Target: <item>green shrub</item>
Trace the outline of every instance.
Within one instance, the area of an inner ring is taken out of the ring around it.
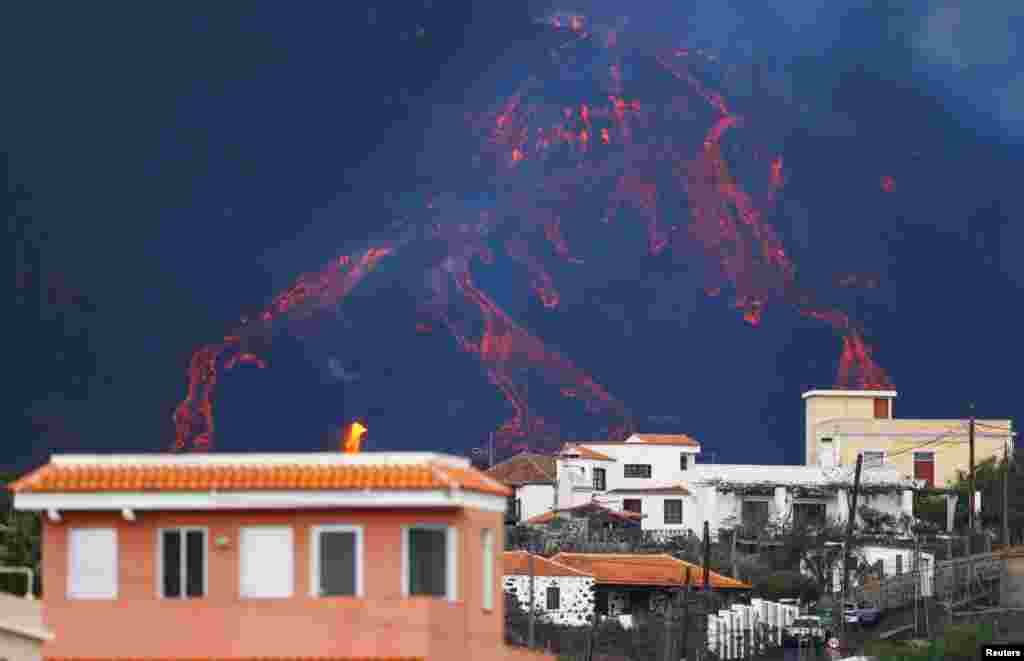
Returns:
[[[798,598],[804,601],[817,601],[820,597],[820,590],[813,579],[798,572],[792,571],[779,571],[768,575],[754,585],[754,595],[773,601],[785,598]]]

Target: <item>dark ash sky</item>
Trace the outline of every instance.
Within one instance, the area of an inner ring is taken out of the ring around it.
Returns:
[[[532,19],[543,5],[435,2],[321,4],[296,9],[258,1],[216,9],[188,3],[165,7],[5,7],[0,18],[0,54],[9,66],[0,114],[0,154],[15,280],[5,325],[8,351],[6,467],[24,469],[58,451],[160,451],[172,441],[171,412],[184,394],[186,361],[197,346],[223,337],[240,315],[258,309],[302,272],[313,271],[387,227],[383,209],[410,191],[454,185],[471,142],[460,124],[465,111],[482,111],[531,71],[544,36]],[[879,362],[897,383],[899,416],[956,417],[974,400],[980,417],[1020,417],[1015,385],[1022,361],[1017,339],[1024,267],[1017,253],[1024,237],[1019,177],[1024,135],[1024,80],[1017,45],[1022,16],[972,3],[792,2],[782,14],[736,2],[652,3],[629,23],[640,35],[720,52],[723,61],[760,64],[767,94],[745,109],[785,158],[788,180],[780,207],[771,218],[806,279],[821,284],[851,271],[877,276],[878,288],[836,294],[865,322]],[[586,281],[562,278],[566,304],[553,314],[540,307],[525,284],[498,272],[479,276],[493,297],[535,334],[564,353],[631,408],[641,429],[691,433],[722,461],[753,463],[799,462],[802,458],[801,391],[833,382],[840,342],[830,330],[779,306],[770,308],[760,329],[747,327],[723,297],[704,297],[691,274],[642,255],[622,254],[620,270]],[[465,452],[510,414],[472,356],[461,353],[446,334],[416,335],[415,305],[384,271],[379,282],[275,341],[267,370],[238,369],[224,377],[218,396],[218,450],[310,450],[322,447],[328,430],[354,414],[370,417],[370,447]],[[605,18],[617,13],[613,3],[587,2],[580,9]],[[894,192],[880,190],[881,177],[893,176]]]

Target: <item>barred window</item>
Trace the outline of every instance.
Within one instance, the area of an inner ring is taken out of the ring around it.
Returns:
[[[651,478],[652,472],[652,468],[650,464],[624,464],[623,469],[625,478]]]

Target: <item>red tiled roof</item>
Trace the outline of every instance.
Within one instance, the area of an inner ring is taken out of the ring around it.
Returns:
[[[132,657],[128,659],[121,657],[44,657],[43,661],[424,661],[424,657],[346,657],[325,656],[321,657],[176,657]]]
[[[556,477],[556,470],[555,457],[525,452],[514,456],[496,465],[486,472],[490,477],[506,484],[515,485],[537,483],[554,484]]]
[[[699,447],[699,443],[694,439],[684,434],[654,434],[638,433],[625,440],[619,441],[589,441],[585,443],[588,445],[620,445],[624,444],[635,445],[647,444],[650,445],[663,445],[678,446]]]
[[[588,502],[573,507],[556,510],[537,515],[524,522],[531,525],[548,523],[554,519],[560,513],[568,513],[588,509],[593,510],[601,514],[624,520],[633,521],[638,521],[643,518],[643,514],[633,512],[612,510],[596,503]]]
[[[212,463],[204,465],[161,464],[153,465],[108,464],[72,465],[46,464],[7,486],[9,490],[18,493],[126,492],[152,491],[175,492],[277,490],[427,490],[456,488],[503,496],[512,495],[507,487],[475,469],[455,467],[438,462],[404,465],[367,464],[303,465],[276,465],[268,464],[228,465]]]
[[[577,444],[566,444],[562,450],[562,454],[578,454],[581,458],[595,460],[616,462],[617,460],[612,457]]]
[[[690,568],[692,585],[699,585],[703,580],[703,568],[665,554],[608,554],[560,553],[552,557],[552,561],[578,569],[594,576],[596,584],[648,585],[681,585],[685,583],[686,568]],[[712,588],[751,589],[751,585],[711,571],[708,579]]]
[[[593,578],[587,573],[534,554],[534,576],[567,576]],[[502,553],[501,561],[504,575],[529,575],[529,553],[524,551],[510,551]]]

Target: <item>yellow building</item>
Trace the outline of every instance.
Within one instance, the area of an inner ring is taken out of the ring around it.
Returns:
[[[813,390],[804,393],[806,419],[805,464],[825,467],[855,464],[858,454],[864,454],[864,466],[869,467],[881,464],[898,470],[906,477],[925,480],[930,486],[943,487],[956,480],[958,472],[969,470],[969,419],[895,419],[894,412],[896,391]],[[1013,451],[1012,420],[975,420],[975,464],[993,456],[1001,460],[1005,453]]]

